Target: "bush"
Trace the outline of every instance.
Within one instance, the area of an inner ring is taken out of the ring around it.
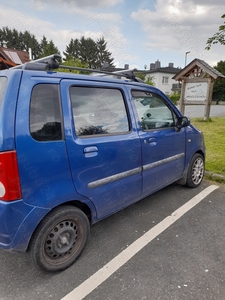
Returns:
[[[177,105],[177,103],[180,99],[180,94],[176,93],[173,93],[169,95],[168,94],[168,98],[176,105]]]

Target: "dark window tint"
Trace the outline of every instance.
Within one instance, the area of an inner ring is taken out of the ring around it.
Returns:
[[[5,77],[0,77],[0,110],[1,108],[1,107],[5,91],[7,83],[7,78]]]
[[[105,134],[124,133],[129,131],[129,124],[125,105],[124,101],[123,96],[120,90],[116,89],[103,88],[81,87],[70,87],[70,94],[72,105],[76,134],[79,136],[93,135],[100,134]]]
[[[172,111],[166,104],[161,96],[155,93],[139,91],[132,91],[132,97],[134,101],[141,126],[143,131],[154,129],[172,127],[174,126],[174,115]]]
[[[62,139],[62,126],[60,104],[59,93],[57,85],[49,84],[40,84],[35,86],[32,92],[31,102],[30,107],[30,129],[31,135],[35,140],[42,141],[51,141],[58,140]]]

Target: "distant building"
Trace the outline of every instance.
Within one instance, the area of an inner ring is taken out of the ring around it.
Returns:
[[[0,70],[7,69],[11,67],[25,63],[29,61],[29,53],[25,51],[16,50],[2,47],[0,47]]]
[[[178,82],[173,79],[173,76],[180,72],[181,68],[175,68],[173,63],[169,63],[167,67],[161,67],[161,63],[158,59],[155,63],[150,63],[150,69],[146,71],[146,64],[145,66],[145,70],[135,70],[135,72],[138,72],[143,73],[147,76],[144,78],[151,78],[154,83],[154,86],[158,88],[166,94],[176,93],[180,93],[181,91],[181,83],[176,83]],[[104,67],[100,70],[102,70],[110,72],[116,72],[129,69],[129,65],[125,63],[124,68],[114,68],[110,67],[110,68]],[[113,77],[116,78],[116,74],[114,74]]]
[[[181,68],[175,68],[173,63],[169,63],[167,67],[161,67],[161,63],[158,59],[155,63],[151,63],[150,65],[150,69],[142,72],[146,74],[146,80],[148,77],[151,78],[154,83],[154,85],[166,94],[170,94],[174,92],[178,92],[179,93],[181,89],[181,84],[177,83],[173,78],[173,76],[180,72]]]

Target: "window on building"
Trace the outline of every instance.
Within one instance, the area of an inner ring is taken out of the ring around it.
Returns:
[[[169,77],[165,76],[163,76],[162,79],[162,83],[164,84],[168,84],[169,82]]]

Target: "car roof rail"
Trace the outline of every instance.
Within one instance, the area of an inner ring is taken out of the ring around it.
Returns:
[[[117,71],[111,71],[113,72],[96,69],[86,68],[69,66],[61,65],[59,65],[59,69],[77,70],[80,71],[96,73],[95,77],[96,76],[102,76],[100,77],[107,76],[114,76],[112,75],[122,78],[120,77],[124,77],[132,81],[140,82],[144,82],[141,79],[135,76],[134,70],[130,69],[123,70]]]
[[[61,59],[61,56],[58,54],[53,54],[39,59],[28,62],[25,63],[11,68],[12,69],[17,69],[34,70],[48,70],[57,69],[59,65],[59,63],[57,59]]]
[[[117,71],[111,71],[113,72],[101,70],[88,68],[76,67],[70,66],[60,65],[57,59],[61,60],[63,58],[58,54],[53,54],[48,56],[35,60],[10,68],[11,69],[15,69],[32,70],[41,71],[61,69],[74,70],[87,72],[96,73],[96,76],[111,76],[124,77],[132,81],[140,82],[144,83],[144,81],[139,78],[135,76],[134,69],[129,69]]]

